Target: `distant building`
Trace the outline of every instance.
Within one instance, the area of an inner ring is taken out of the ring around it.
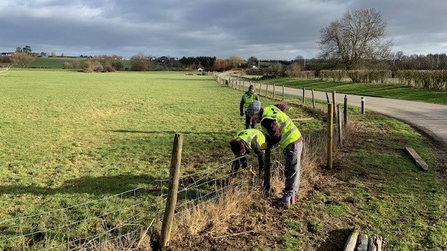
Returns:
[[[1,56],[11,56],[15,53],[13,52],[3,52],[2,51]]]

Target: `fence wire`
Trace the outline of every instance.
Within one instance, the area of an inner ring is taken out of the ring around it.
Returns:
[[[168,192],[169,179],[156,180],[159,193],[155,194],[145,188],[141,187],[103,198],[44,212],[0,220],[0,250],[99,250],[101,243],[115,243],[120,246],[129,239],[139,239],[158,221],[162,219],[164,211],[164,206],[163,202]],[[233,161],[238,161],[241,157],[236,158],[208,169],[185,175],[180,176],[177,200],[176,214],[185,210],[189,210],[200,203],[216,198],[230,186],[237,186],[243,188],[262,185],[262,179],[249,171],[257,162],[256,158],[247,155],[249,163],[249,169],[240,168],[237,173],[231,173],[231,168]],[[280,151],[272,151],[271,161],[278,161],[281,157]],[[229,176],[237,177],[229,184]]]

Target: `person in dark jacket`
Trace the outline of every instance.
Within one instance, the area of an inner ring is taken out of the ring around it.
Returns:
[[[252,120],[251,120],[250,116],[248,116],[246,112],[247,108],[253,101],[258,100],[259,100],[258,96],[254,93],[254,86],[252,85],[250,85],[248,91],[243,94],[240,103],[240,115],[243,116],[244,116],[245,113],[245,129],[247,129],[251,127],[252,128],[255,128],[256,124],[256,122]]]

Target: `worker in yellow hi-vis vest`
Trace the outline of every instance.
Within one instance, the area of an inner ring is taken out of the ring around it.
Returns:
[[[258,123],[260,123],[266,138],[266,144],[261,145],[261,149],[271,148],[276,145],[279,145],[283,152],[285,159],[285,168],[284,172],[285,178],[285,186],[283,191],[282,202],[285,207],[288,208],[294,203],[295,196],[298,191],[300,183],[300,167],[301,155],[303,147],[303,136],[294,123],[281,109],[274,105],[262,107],[260,101],[254,101],[247,107],[247,114]]]
[[[264,163],[264,153],[261,149],[261,145],[265,143],[265,136],[260,130],[256,129],[245,129],[237,132],[236,137],[230,141],[230,146],[232,151],[235,155],[235,159],[232,164],[230,175],[232,178],[236,177],[241,165],[244,169],[248,168],[248,161],[246,157],[252,150],[257,156],[258,164],[258,175],[261,174]]]
[[[251,84],[248,90],[248,91],[243,94],[240,103],[240,115],[243,116],[244,116],[245,113],[245,129],[247,129],[251,127],[252,128],[255,128],[256,124],[256,122],[252,120],[251,119],[246,113],[246,111],[248,107],[253,101],[258,100],[259,100],[258,96],[254,93],[254,86],[252,85]]]

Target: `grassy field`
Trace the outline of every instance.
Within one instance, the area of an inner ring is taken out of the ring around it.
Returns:
[[[140,224],[148,224],[154,216],[146,212],[162,210],[164,201],[158,197],[129,197],[114,205],[114,200],[106,200],[102,203],[62,212],[31,222],[26,220],[27,216],[64,208],[111,196],[139,187],[154,190],[156,180],[167,178],[174,133],[184,133],[182,172],[193,172],[210,168],[232,159],[228,144],[235,132],[243,128],[244,121],[239,115],[238,107],[242,92],[221,86],[210,76],[188,75],[184,73],[149,72],[125,72],[89,74],[66,71],[21,70],[11,69],[7,75],[0,76],[0,203],[0,248],[31,249],[39,250],[39,243],[31,245],[14,241],[1,243],[4,238],[42,227],[49,228],[57,221],[69,222],[100,215],[102,211],[131,207],[137,200],[141,205],[126,214],[145,214]],[[344,235],[346,230],[357,224],[367,229],[368,233],[379,233],[386,241],[386,250],[441,250],[447,247],[447,222],[445,210],[447,204],[445,170],[438,158],[440,153],[408,125],[380,115],[361,116],[356,109],[352,109],[352,118],[357,120],[357,135],[336,162],[338,167],[331,171],[321,170],[323,183],[308,184],[297,208],[287,214],[273,207],[263,212],[279,226],[265,235],[278,236],[273,249],[270,243],[259,243],[254,246],[244,246],[240,250],[333,250],[321,248],[333,232],[342,231]],[[313,115],[298,107],[288,111],[304,135],[311,135],[324,129],[324,122],[318,119],[307,119]],[[422,174],[402,150],[405,145],[413,146],[432,168]],[[93,233],[98,226],[81,224],[70,234],[77,236]],[[1,223],[10,218],[20,219],[16,226],[5,226]],[[260,97],[263,104],[272,104],[276,101]],[[109,222],[120,220],[118,216]],[[54,235],[63,235],[56,231]]]
[[[238,113],[239,92],[218,86],[211,76],[187,75],[183,73],[125,73],[87,74],[68,71],[11,70],[1,80],[0,158],[0,219],[31,215],[112,195],[141,186],[153,189],[154,180],[167,178],[173,138],[176,131],[185,134],[183,153],[184,170],[196,170],[211,167],[224,160],[231,160],[232,156],[227,145],[237,130],[243,129],[243,122]],[[72,212],[79,218],[89,212]],[[50,224],[44,221],[32,224]],[[154,203],[155,199],[144,204]]]

